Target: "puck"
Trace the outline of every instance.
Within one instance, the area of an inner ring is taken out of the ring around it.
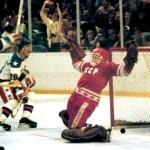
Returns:
[[[0,150],[4,150],[6,149],[2,146],[0,146]]]
[[[123,135],[126,131],[125,128],[121,128],[120,131]]]

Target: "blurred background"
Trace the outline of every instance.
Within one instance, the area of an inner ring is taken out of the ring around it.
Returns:
[[[108,47],[123,47],[127,41],[133,40],[141,47],[145,46],[149,46],[150,42],[150,0],[79,0],[50,0],[54,3],[47,3],[44,8],[45,15],[53,21],[53,15],[57,16],[55,21],[62,21],[60,26],[62,32],[65,33],[70,30],[74,30],[77,34],[77,38],[78,42],[84,50],[88,51],[92,51],[92,49],[99,46],[99,40],[102,38],[108,39]],[[66,42],[56,36],[60,33],[60,30],[52,28],[51,33],[52,38],[57,38],[57,40],[52,40],[51,46],[49,45],[48,40],[49,31],[47,31],[47,25],[40,15],[43,5],[46,2],[43,0],[24,0],[23,5],[21,21],[20,30],[22,32],[29,35],[32,40],[33,48],[33,52],[66,52],[67,44]],[[20,0],[13,0],[13,2],[8,0],[0,0],[0,35],[5,36],[15,31],[18,15]],[[57,8],[57,2],[61,15],[60,15]]]

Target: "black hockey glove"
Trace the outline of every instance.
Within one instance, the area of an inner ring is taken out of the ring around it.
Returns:
[[[127,67],[133,67],[136,62],[137,62],[138,58],[138,50],[136,45],[132,40],[129,44],[128,42],[126,46],[127,50],[127,53],[124,59],[124,61]]]
[[[19,80],[21,82],[27,75],[28,73],[29,75],[29,71],[26,69],[24,69],[21,74],[18,78],[18,82]]]

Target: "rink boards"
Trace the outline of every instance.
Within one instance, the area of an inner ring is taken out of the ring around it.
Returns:
[[[30,68],[30,72],[34,75],[37,81],[37,83],[33,90],[39,93],[49,93],[62,94],[66,94],[71,93],[74,89],[79,78],[81,74],[73,68],[71,60],[69,53],[33,53],[28,59],[28,67]],[[115,77],[113,78],[114,84],[114,91],[116,95],[125,96],[139,96],[150,97],[149,89],[150,89],[149,85],[150,81],[150,71],[146,64],[144,54],[141,52],[139,55],[138,63],[135,66],[133,71],[131,75],[127,77]],[[125,52],[117,52],[113,53],[113,60],[118,63],[123,63],[122,60],[125,56]],[[11,54],[0,54],[0,67],[2,66],[7,56]],[[104,95],[108,95],[108,86],[104,89],[103,93]],[[90,59],[91,55],[90,53],[87,53],[86,61]],[[150,55],[148,51],[146,55]]]

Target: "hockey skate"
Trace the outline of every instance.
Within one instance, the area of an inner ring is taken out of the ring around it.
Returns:
[[[8,131],[12,130],[11,129],[11,126],[8,124],[0,122],[0,127],[4,128],[3,129],[3,130]]]
[[[29,119],[24,117],[25,118],[21,118],[19,122],[19,128],[36,128],[37,127],[37,123]]]

